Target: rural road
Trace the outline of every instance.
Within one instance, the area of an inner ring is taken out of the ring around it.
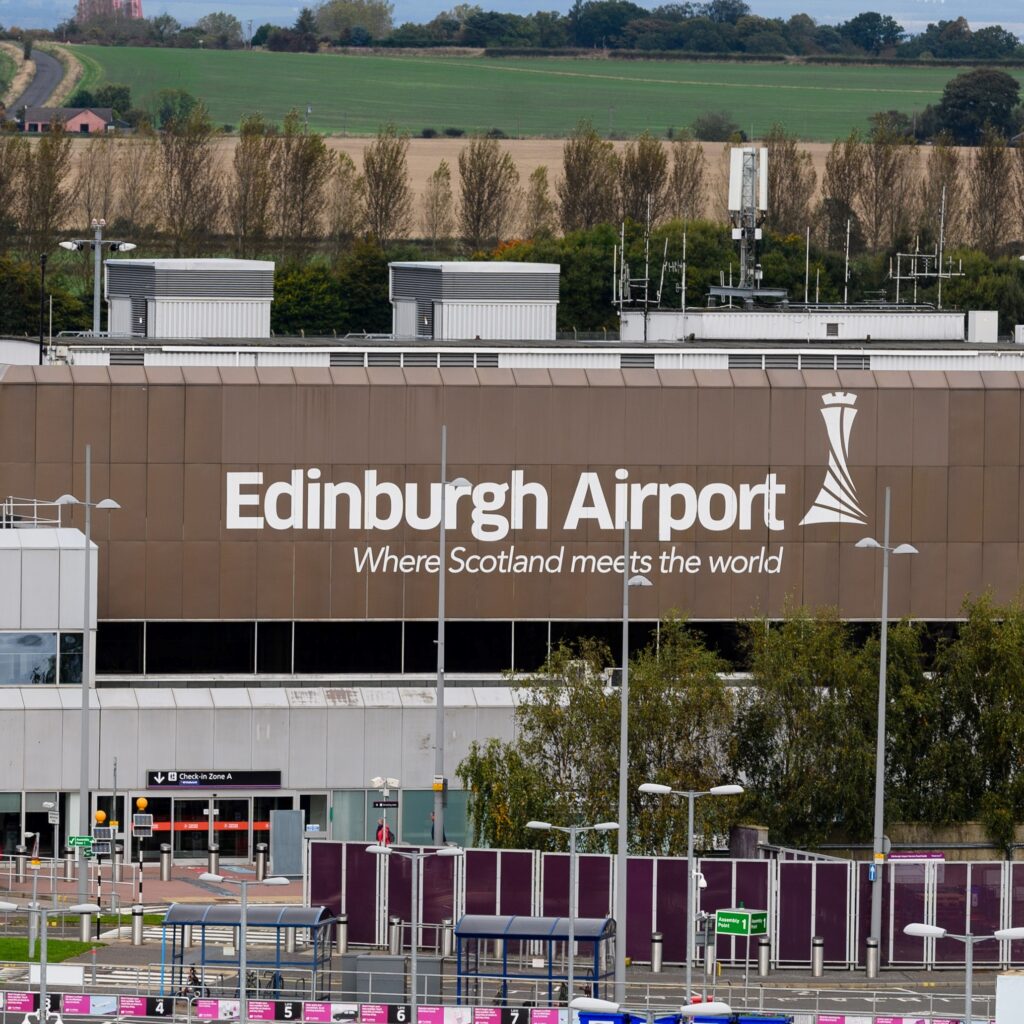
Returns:
[[[62,63],[50,54],[38,49],[33,49],[32,58],[36,64],[36,74],[26,89],[10,106],[11,112],[20,112],[23,107],[35,107],[43,105],[61,82],[64,72]]]

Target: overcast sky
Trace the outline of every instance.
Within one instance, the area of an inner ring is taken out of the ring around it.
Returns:
[[[918,30],[931,21],[954,18],[966,10],[962,0],[898,0],[894,3],[872,4],[871,0],[754,0],[750,3],[755,14],[786,17],[799,10],[823,22],[842,21],[861,11],[876,9],[891,14],[909,30]],[[244,22],[251,18],[255,26],[263,23],[288,24],[294,21],[302,4],[291,4],[274,0],[143,0],[144,13],[148,16],[166,12],[188,25],[210,10],[227,10]],[[72,14],[75,7],[74,0],[0,0],[0,24],[5,26],[50,27]],[[982,0],[972,5],[970,19],[974,28],[997,22],[1019,33],[1024,33],[1024,4],[1019,0]],[[442,0],[394,0],[395,21],[429,21],[437,12],[453,5]],[[480,5],[486,9],[522,13],[539,9],[567,11],[571,0],[482,0]],[[658,6],[655,1],[643,6]]]

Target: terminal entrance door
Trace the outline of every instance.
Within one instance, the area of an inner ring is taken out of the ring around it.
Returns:
[[[215,840],[220,846],[221,857],[228,859],[249,859],[251,797],[237,797],[208,799],[174,797],[173,802],[173,857],[182,859],[206,857],[209,843],[209,812],[212,804],[214,825],[213,829]]]

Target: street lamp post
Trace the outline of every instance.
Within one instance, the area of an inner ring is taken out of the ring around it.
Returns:
[[[570,1007],[570,1024],[572,1024],[572,1005],[574,998],[575,921],[577,906],[577,886],[576,882],[577,864],[577,836],[581,833],[593,831],[602,833],[621,829],[618,822],[603,822],[586,826],[558,826],[544,821],[532,820],[527,823],[526,827],[533,830],[561,832],[569,836],[569,849],[570,859],[567,970],[567,1003]],[[618,934],[615,936],[618,950]]]
[[[687,901],[685,950],[686,1000],[690,1001],[692,989],[692,955],[694,943],[695,901],[694,882],[697,874],[694,864],[694,811],[696,799],[703,796],[730,796],[743,794],[743,787],[737,784],[726,784],[712,787],[705,791],[686,791],[676,790],[667,785],[652,783],[644,783],[639,788],[640,793],[666,796],[670,795],[686,797],[688,802],[687,852]]]
[[[247,929],[248,889],[250,885],[271,886],[289,885],[289,880],[282,876],[273,876],[265,879],[261,882],[230,878],[209,872],[204,872],[199,875],[199,880],[221,884],[232,884],[240,886],[240,908],[238,949],[239,955],[239,1024],[247,1024]]]
[[[83,501],[70,494],[65,494],[56,500],[57,506],[69,506],[80,505],[84,507],[84,574],[82,668],[82,704],[80,728],[80,760],[79,819],[80,835],[88,835],[90,831],[89,806],[89,712],[91,685],[91,559],[91,517],[92,509],[112,510],[119,509],[120,505],[110,497],[94,503],[92,499],[91,478],[91,444],[85,444],[85,496]],[[78,900],[84,904],[87,894],[87,874],[81,846],[78,851]]]
[[[391,846],[373,844],[366,847],[366,852],[381,856],[397,856],[410,861],[412,865],[411,919],[411,956],[410,969],[411,981],[410,1012],[409,1016],[410,1024],[417,1024],[418,986],[418,950],[420,922],[419,917],[419,879],[420,863],[427,858],[434,856],[449,858],[462,856],[464,852],[461,848],[446,846],[436,850],[398,850]]]
[[[51,876],[51,895],[54,906],[57,906],[57,883],[56,879],[58,852],[58,838],[59,822],[51,819],[52,823],[53,839],[52,867]],[[43,801],[42,806],[47,812],[49,817],[57,808],[55,801]]]
[[[60,242],[62,248],[73,251],[92,249],[94,258],[93,307],[93,322],[92,333],[94,337],[99,337],[101,314],[100,291],[102,256],[103,247],[107,246],[112,252],[133,250],[137,247],[134,243],[118,240],[103,240],[103,229],[106,225],[105,219],[93,219],[91,223],[94,232],[93,239],[76,239]]]
[[[906,935],[928,939],[952,938],[965,944],[965,999],[964,1024],[974,1024],[973,1011],[973,949],[975,944],[994,938],[1000,941],[1014,941],[1024,939],[1024,926],[997,930],[993,934],[979,935],[950,933],[945,929],[937,926],[920,923],[912,923],[905,926],[903,930]]]
[[[891,488],[885,487],[883,540],[881,544],[872,537],[864,537],[855,544],[858,548],[881,549],[883,554],[878,699],[876,737],[876,762],[874,798],[873,847],[873,865],[874,875],[871,892],[871,925],[869,938],[875,939],[881,958],[882,901],[882,878],[881,863],[884,859],[884,803],[887,700],[886,696],[889,554],[917,554],[918,550],[908,543],[890,547],[890,520]]]
[[[84,903],[73,905],[63,909],[41,907],[37,902],[34,906],[26,907],[10,902],[0,902],[0,914],[27,910],[37,922],[37,929],[40,935],[40,959],[39,1010],[37,1019],[41,1024],[45,1024],[49,1016],[46,987],[48,960],[48,948],[47,943],[48,921],[51,916],[98,914],[101,908],[96,904]]]
[[[439,535],[437,659],[436,693],[434,793],[434,842],[438,845],[443,844],[445,835],[444,821],[445,807],[444,752],[445,742],[445,621],[446,545],[446,497],[448,488],[461,489],[473,486],[466,478],[458,477],[451,481],[447,481],[447,435],[446,426],[442,424],[440,446],[440,512]]]
[[[628,519],[624,528],[624,561],[622,579],[622,656],[620,698],[620,741],[619,764],[618,825],[616,868],[615,915],[617,928],[614,982],[615,998],[619,1003],[625,1002],[626,965],[627,864],[628,854],[628,779],[629,661],[629,591],[631,587],[652,587],[651,581],[643,575],[630,575],[630,534]]]

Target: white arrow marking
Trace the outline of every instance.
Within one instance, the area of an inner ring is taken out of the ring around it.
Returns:
[[[166,777],[164,776],[162,772],[158,772],[154,777],[154,781],[158,784],[162,784]]]

